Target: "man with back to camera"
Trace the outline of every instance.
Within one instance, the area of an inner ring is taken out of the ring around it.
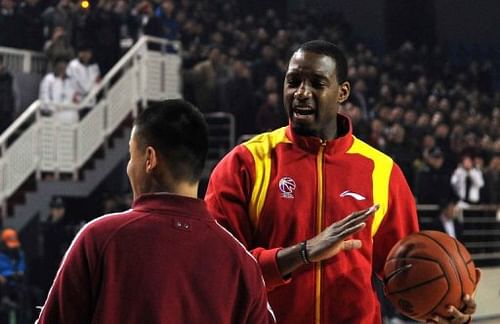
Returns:
[[[289,126],[259,135],[233,149],[216,167],[212,173],[205,198],[210,212],[250,250],[259,262],[267,285],[269,299],[279,323],[381,323],[380,308],[371,280],[372,271],[381,276],[386,256],[394,244],[403,237],[418,230],[416,207],[412,194],[399,167],[387,156],[354,137],[349,119],[337,113],[340,104],[349,97],[350,87],[347,77],[347,61],[341,50],[333,44],[316,40],[301,45],[291,58],[284,82],[284,105],[289,117]],[[458,324],[470,320],[470,315],[464,314],[453,308],[449,314]],[[476,303],[467,295],[465,313],[473,313]],[[445,323],[444,319],[431,319]]]
[[[240,243],[210,217],[203,201],[196,198],[199,179],[203,169],[208,148],[207,127],[202,115],[193,105],[182,100],[168,100],[152,105],[138,116],[133,128],[129,144],[130,158],[127,169],[134,197],[133,207],[125,212],[105,215],[85,225],[72,243],[62,263],[39,318],[39,323],[210,323],[274,323],[274,316],[268,304],[264,283],[258,265]]]

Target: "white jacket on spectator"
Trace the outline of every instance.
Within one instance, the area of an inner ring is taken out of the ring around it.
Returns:
[[[474,203],[479,203],[480,199],[480,190],[484,185],[484,181],[482,172],[478,169],[474,168],[467,170],[462,166],[460,164],[455,170],[451,178],[451,184],[453,188],[462,201]],[[470,185],[468,189],[468,198],[467,195],[467,177],[470,177]]]
[[[52,73],[48,73],[43,79],[40,86],[40,92],[39,99],[42,101],[43,109],[48,110],[55,111],[55,117],[60,121],[66,123],[74,123],[78,122],[78,111],[74,105],[76,98],[76,89],[73,81],[67,77],[65,78],[57,77]],[[69,105],[68,108],[60,110],[53,105]]]
[[[99,68],[97,64],[92,64],[86,65],[81,62],[78,58],[74,58],[69,64],[66,71],[67,75],[73,80],[76,88],[77,93],[81,101],[89,93],[92,88],[98,81],[100,76],[100,72]]]

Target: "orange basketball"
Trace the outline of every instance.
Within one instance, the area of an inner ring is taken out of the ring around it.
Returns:
[[[384,292],[391,303],[403,314],[416,320],[425,321],[433,312],[445,318],[449,316],[446,308],[451,305],[460,310],[464,306],[462,300],[466,293],[471,295],[475,289],[477,279],[473,260],[464,246],[458,241],[445,233],[434,231],[421,231],[410,235],[399,241],[391,250],[386,260],[384,268]]]

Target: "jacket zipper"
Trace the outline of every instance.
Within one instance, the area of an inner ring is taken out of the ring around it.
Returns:
[[[323,196],[323,170],[324,152],[326,145],[326,141],[321,140],[321,145],[318,152],[317,157],[317,179],[318,189],[317,212],[316,235],[322,231],[323,227],[323,203],[324,205]],[[322,262],[318,262],[315,266],[315,276],[316,280],[315,285],[315,324],[321,324],[321,289],[322,267]]]

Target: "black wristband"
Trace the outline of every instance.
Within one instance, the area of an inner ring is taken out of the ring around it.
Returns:
[[[308,255],[307,248],[307,240],[306,240],[300,243],[300,255],[304,264],[308,264],[311,263],[311,262]]]

